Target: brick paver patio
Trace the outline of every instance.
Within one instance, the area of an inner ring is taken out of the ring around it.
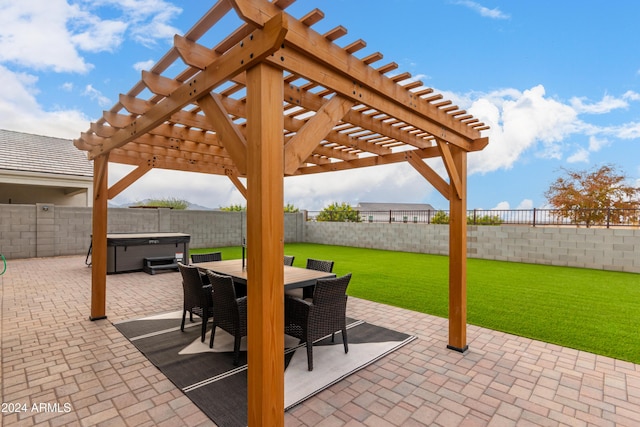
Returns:
[[[469,351],[462,355],[447,349],[447,320],[350,297],[349,316],[416,335],[419,339],[295,407],[285,415],[286,426],[635,426],[640,425],[640,365],[625,362],[473,326],[468,327]],[[1,354],[2,424],[6,426],[184,426],[214,425],[209,419],[115,329],[110,322],[181,309],[182,291],[179,273],[168,273],[151,276],[144,273],[109,275],[107,281],[107,320],[88,321],[90,310],[90,268],[84,265],[84,256],[10,260],[7,271],[0,279],[1,311]]]

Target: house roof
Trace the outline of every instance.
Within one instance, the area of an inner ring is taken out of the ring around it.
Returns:
[[[86,155],[75,148],[72,140],[31,134],[0,129],[0,170],[6,170],[76,176],[93,177],[93,167]]]
[[[430,210],[436,210],[433,206],[429,204],[411,203],[386,203],[364,202],[360,202],[357,207],[362,210],[369,211],[407,211]]]

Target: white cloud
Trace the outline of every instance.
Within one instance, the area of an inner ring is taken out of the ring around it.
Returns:
[[[494,208],[487,209],[490,211],[509,211],[513,210],[509,202],[507,201],[499,201]],[[530,199],[524,199],[513,209],[518,210],[529,210],[533,209],[533,201]],[[478,208],[479,211],[484,209]]]
[[[580,148],[573,154],[567,158],[567,162],[570,163],[588,163],[589,159],[589,151],[583,148]]]
[[[600,114],[608,113],[616,109],[626,108],[630,105],[623,99],[613,97],[609,95],[605,95],[601,101],[594,103],[586,103],[584,97],[575,97],[570,100],[571,105],[577,113]],[[627,92],[627,99],[632,99],[633,95]]]
[[[52,70],[56,72],[67,72],[86,73],[93,67],[82,56],[81,52],[115,51],[123,42],[128,31],[131,35],[132,39],[146,46],[154,45],[159,40],[171,41],[174,34],[180,31],[169,24],[174,17],[182,12],[180,8],[161,0],[106,0],[90,2],[78,2],[70,4],[65,0],[32,0],[14,2],[4,1],[1,6],[0,21],[0,63],[13,63],[36,70]],[[102,8],[109,8],[113,18],[103,19],[93,13],[93,9]]]
[[[639,101],[640,99],[640,94],[636,92],[632,91],[627,91],[622,97],[623,99],[633,101]]]
[[[604,147],[611,145],[611,142],[607,139],[600,139],[594,136],[590,136],[589,141],[589,151],[593,152],[597,152],[599,151]]]
[[[640,138],[640,122],[630,122],[617,126],[609,127],[600,129],[600,133],[614,136],[618,138],[625,139],[635,139]]]
[[[409,78],[398,82],[400,85],[404,85],[415,82],[419,81],[422,82],[423,80],[427,80],[431,78],[431,77],[425,74],[415,74],[417,75],[413,75]],[[419,87],[413,90],[414,91],[415,91],[423,89],[425,87]]]
[[[177,198],[212,208],[216,208],[233,204],[239,204],[246,205],[246,201],[236,188],[226,176],[212,175],[198,173],[153,169],[111,201],[116,204],[132,203],[149,198]],[[109,164],[109,185],[113,184],[126,175],[133,167],[120,164]]]
[[[460,0],[453,3],[465,6],[478,13],[482,16],[494,19],[510,19],[509,15],[504,13],[497,8],[490,9],[474,1],[468,0]]]
[[[46,111],[39,105],[35,96],[38,91],[36,87],[37,80],[35,76],[24,73],[15,73],[0,65],[0,79],[3,83],[3,90],[0,99],[0,128],[29,133],[66,138],[75,138],[88,127],[89,119],[80,111],[68,109],[64,110]]]
[[[623,139],[633,139],[640,138],[640,122],[630,122],[615,126],[600,126],[580,120],[580,113],[604,113],[628,106],[627,102],[640,97],[636,92],[629,91],[620,97],[606,96],[597,102],[590,102],[583,98],[574,97],[567,103],[547,96],[543,86],[539,85],[522,92],[512,88],[503,89],[484,94],[480,93],[460,94],[441,92],[447,97],[491,127],[483,134],[489,137],[490,143],[483,151],[474,153],[469,156],[469,174],[478,173],[485,173],[501,169],[509,169],[528,152],[540,158],[561,160],[570,147],[567,137],[574,135],[589,136],[588,146],[575,149],[565,160],[570,163],[589,162],[590,153],[599,151],[612,144],[608,136]]]
[[[533,201],[530,199],[523,199],[516,208],[516,209],[521,210],[529,210],[533,209]]]
[[[109,3],[113,6],[121,9],[128,23],[133,39],[144,46],[154,46],[158,40],[163,40],[171,42],[175,34],[181,34],[180,30],[170,25],[170,21],[176,16],[182,13],[182,9],[171,3],[161,0],[103,0],[104,3]]]
[[[72,36],[67,27],[67,23],[76,16],[77,10],[64,1],[38,0],[27,1],[3,2],[0,18],[0,63],[8,62],[17,64],[37,70],[51,69],[57,72],[87,72],[91,67],[79,54],[72,40]],[[32,30],[37,27],[37,31]]]
[[[494,207],[489,210],[510,210],[510,206],[509,202],[505,201],[501,201]]]
[[[560,158],[562,154],[562,141],[569,135],[578,131],[580,124],[575,110],[569,106],[545,96],[545,88],[539,85],[521,92],[512,89],[499,91],[478,97],[467,110],[492,128],[485,133],[491,141],[483,151],[470,155],[469,166],[469,173],[488,172],[500,169],[510,169],[526,150],[538,149],[537,155],[544,158]]]
[[[86,13],[86,18],[82,25],[84,27],[82,31],[74,34],[70,38],[73,44],[80,50],[88,52],[114,51],[117,47],[121,45],[124,39],[124,34],[128,27],[126,23],[122,21],[110,20],[101,20],[95,16]]]
[[[81,95],[86,96],[93,100],[97,101],[100,106],[106,107],[112,105],[112,102],[98,90],[91,85],[87,85]]]
[[[551,143],[561,141],[568,135],[576,131],[577,114],[572,108],[560,102],[545,96],[545,89],[541,84],[523,92],[521,97],[513,101],[505,102],[503,109],[504,132],[509,136],[522,135],[528,140],[536,138],[545,143]]]
[[[155,61],[150,59],[150,60],[138,62],[133,65],[133,68],[137,71],[149,70],[155,65]]]

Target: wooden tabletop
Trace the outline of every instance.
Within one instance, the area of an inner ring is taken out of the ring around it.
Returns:
[[[316,284],[317,279],[326,278],[333,278],[336,274],[296,267],[288,266],[284,265],[284,283],[285,289],[294,289]],[[233,277],[235,281],[245,284],[247,283],[247,278],[246,259],[244,270],[241,259],[235,259],[233,260],[228,260],[198,263],[193,265],[204,271],[209,270],[219,274],[223,274]]]

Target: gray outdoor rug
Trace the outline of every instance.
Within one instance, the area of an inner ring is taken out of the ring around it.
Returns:
[[[204,343],[200,342],[200,319],[193,323],[187,321],[185,331],[180,331],[181,311],[115,323],[115,327],[127,338],[204,412],[219,426],[247,426],[247,385],[246,338],[243,337],[239,367],[233,366],[233,337],[218,328],[213,349],[209,349],[210,327]],[[350,319],[348,329],[349,352],[345,355],[341,336],[338,332],[332,344],[330,336],[314,344],[314,371],[308,372],[307,367],[306,347],[299,345],[297,339],[285,335],[285,411],[342,379],[412,341],[415,337],[364,322]]]

